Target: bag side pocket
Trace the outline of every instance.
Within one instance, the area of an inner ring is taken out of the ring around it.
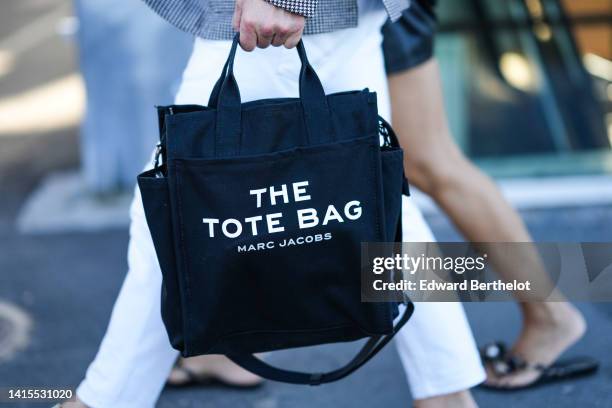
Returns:
[[[395,148],[388,150],[381,150],[381,156],[384,206],[385,210],[385,241],[392,242],[396,240],[396,235],[398,223],[401,222],[402,193],[404,180],[403,163],[403,149]]]
[[[170,342],[175,349],[182,351],[184,347],[184,340],[182,316],[182,299],[176,266],[176,258],[174,248],[170,201],[168,184],[166,178],[157,178],[153,170],[149,170],[138,176],[138,183],[141,193],[146,218],[162,273],[161,311],[162,319],[167,330]]]

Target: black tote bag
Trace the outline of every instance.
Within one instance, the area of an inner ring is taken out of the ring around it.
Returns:
[[[243,367],[267,379],[313,385],[337,380],[356,370],[380,350],[408,320],[414,307],[409,301],[402,317],[393,323],[398,314],[398,303],[361,303],[360,272],[360,243],[401,239],[401,197],[407,186],[403,173],[402,152],[389,125],[377,116],[376,94],[363,90],[326,95],[314,70],[308,62],[302,41],[296,46],[302,65],[299,81],[300,97],[262,100],[242,103],[232,68],[239,38],[235,38],[221,76],[212,91],[208,106],[180,105],[159,107],[160,142],[154,168],[137,176],[147,220],[163,275],[162,316],[172,345],[185,357],[206,354],[224,354]],[[354,340],[369,338],[355,358],[342,368],[328,373],[303,373],[275,368],[254,357],[252,353]]]

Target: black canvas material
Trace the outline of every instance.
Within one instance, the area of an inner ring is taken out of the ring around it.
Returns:
[[[225,354],[240,365],[267,378],[294,383],[313,384],[334,381],[348,375],[376,354],[408,319],[413,309],[411,304],[394,328],[393,320],[399,313],[397,303],[362,303],[360,284],[360,243],[401,239],[401,197],[407,186],[403,173],[403,154],[389,125],[378,117],[375,94],[366,90],[326,95],[300,41],[297,48],[302,64],[299,82],[300,98],[266,99],[241,104],[239,89],[232,69],[238,41],[236,37],[222,73],[211,94],[208,106],[178,105],[159,107],[160,143],[155,168],[138,175],[145,213],[163,276],[162,295],[162,317],[172,345],[185,357],[206,354]],[[346,366],[330,373],[310,374],[280,370],[254,358],[252,353],[362,339],[370,338],[360,353]]]

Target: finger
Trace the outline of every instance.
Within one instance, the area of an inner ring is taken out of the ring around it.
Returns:
[[[262,48],[267,48],[271,44],[273,37],[274,36],[264,36],[258,33],[257,36],[257,47]]]
[[[273,38],[271,44],[272,46],[277,47],[278,47],[284,44],[288,36],[277,33],[276,33]]]
[[[288,37],[284,43],[284,46],[289,49],[293,48],[297,45],[301,38],[302,34],[302,30],[299,31],[294,33],[288,36]]]
[[[277,27],[276,27],[274,36],[272,40],[272,46],[277,47],[283,45],[287,40],[291,32],[290,26],[287,24],[282,24]]]
[[[255,31],[254,24],[248,21],[245,21],[245,19],[241,19],[240,28],[240,44],[242,48],[246,51],[252,51],[256,47],[257,43],[257,36]]]
[[[235,32],[240,30],[240,26],[242,13],[242,6],[241,1],[237,1],[235,7],[234,13],[232,19],[232,26]]]
[[[267,48],[271,43],[274,36],[274,30],[270,27],[260,27],[257,31],[257,46],[260,48]]]

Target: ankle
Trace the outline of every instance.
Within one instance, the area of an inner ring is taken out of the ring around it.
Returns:
[[[226,356],[218,355],[201,355],[203,356],[198,356],[186,358],[183,358],[181,362],[182,365],[193,370],[197,371],[204,368],[213,370],[218,368],[222,368],[228,365],[229,361]]]
[[[532,303],[521,303],[523,313],[525,326],[537,326],[543,328],[549,327],[552,328],[567,328],[573,331],[582,332],[586,329],[586,323],[580,312],[569,302],[536,302]]]
[[[478,407],[469,390],[459,391],[459,392],[427,398],[418,400],[414,400],[413,408],[478,408]]]

